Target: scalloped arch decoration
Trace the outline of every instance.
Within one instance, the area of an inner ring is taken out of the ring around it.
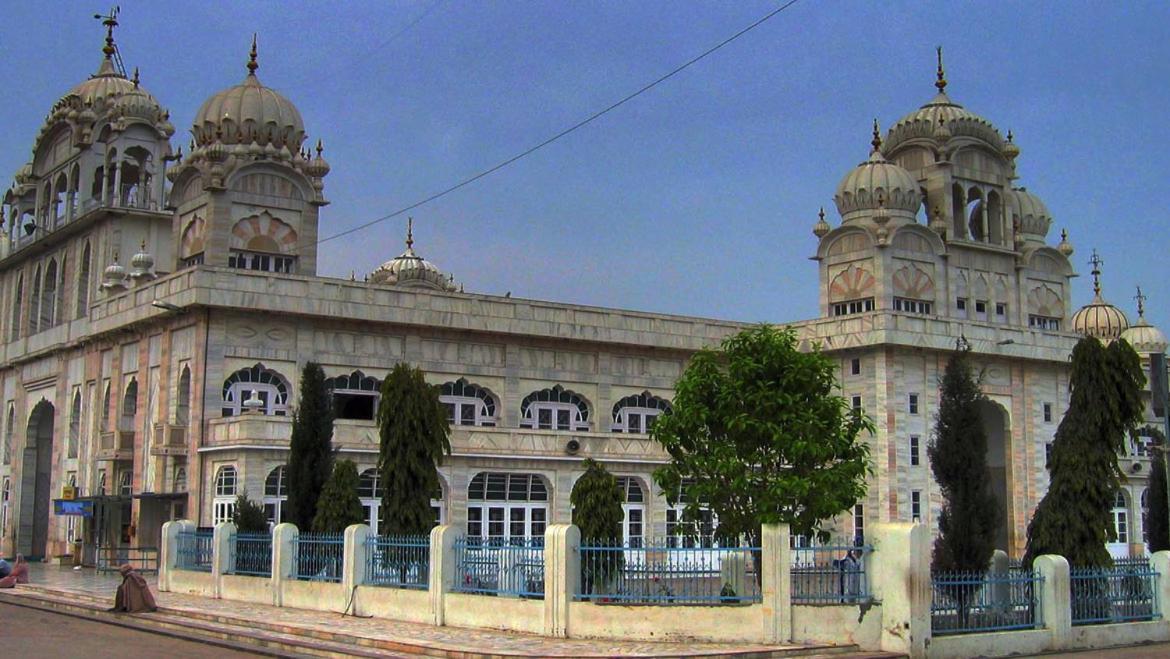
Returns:
[[[915,265],[906,265],[894,272],[892,279],[895,296],[922,300],[934,300],[934,283],[930,274]]]
[[[827,251],[827,255],[831,256],[844,254],[869,249],[872,245],[872,241],[865,234],[858,232],[852,232],[841,236],[833,241],[829,246]]]
[[[1059,318],[1064,317],[1064,305],[1060,294],[1046,284],[1042,284],[1029,290],[1028,299],[1030,311],[1038,315]]]
[[[829,297],[832,302],[870,297],[874,294],[875,278],[869,270],[851,264],[849,267],[834,277],[829,285]]]
[[[294,250],[298,238],[297,232],[288,224],[273,216],[266,210],[259,214],[241,219],[233,227],[229,244],[234,249],[274,252],[286,254]]]
[[[903,230],[896,233],[892,245],[894,248],[917,253],[934,254],[934,250],[928,240],[924,237],[913,232]]]
[[[205,220],[200,215],[195,215],[186,225],[183,230],[181,238],[181,254],[182,258],[188,258],[204,251],[205,247],[205,243],[204,239],[206,226]]]

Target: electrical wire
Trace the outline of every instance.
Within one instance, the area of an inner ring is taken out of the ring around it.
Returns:
[[[372,220],[320,239],[317,244],[322,244],[360,231],[413,210],[447,195],[488,176],[520,160],[584,127],[663,83],[753,30],[772,18],[796,4],[800,0],[790,0],[737,32],[639,89],[537,144],[474,175],[418,201]]]

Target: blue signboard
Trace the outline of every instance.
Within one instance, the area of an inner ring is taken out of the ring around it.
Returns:
[[[67,515],[88,517],[93,518],[93,501],[83,500],[76,500],[56,499],[54,502],[54,513],[57,515]]]

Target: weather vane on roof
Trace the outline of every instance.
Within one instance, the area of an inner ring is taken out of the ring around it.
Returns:
[[[119,24],[117,19],[121,7],[116,5],[111,8],[107,14],[94,14],[94,18],[101,21],[107,30],[105,45],[103,49],[106,59],[112,60],[121,75],[125,78],[126,72],[121,57],[116,45],[113,35],[113,31]]]

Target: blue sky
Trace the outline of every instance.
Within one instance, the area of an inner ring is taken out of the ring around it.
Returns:
[[[932,98],[935,45],[944,45],[951,98],[1017,136],[1019,184],[1042,196],[1055,218],[1051,242],[1067,227],[1076,250],[1075,306],[1092,297],[1087,261],[1094,246],[1103,254],[1105,296],[1135,319],[1133,287],[1140,283],[1149,295],[1149,320],[1170,331],[1170,286],[1165,259],[1170,204],[1166,204],[1167,83],[1170,79],[1170,3],[1025,2],[947,3],[803,0],[742,38],[642,97],[504,170],[414,211],[416,249],[475,292],[752,321],[782,322],[816,317],[817,283],[812,226],[821,205],[836,220],[831,197],[840,179],[867,155],[873,117],[885,127]],[[313,141],[322,137],[331,166],[320,232],[324,237],[406,206],[523,150],[624,96],[763,16],[781,2],[505,2],[163,3],[123,1],[118,43],[128,68],[141,67],[142,84],[171,110],[178,144],[186,145],[192,117],[205,97],[242,80],[251,33],[260,33],[260,79],[297,103]],[[8,178],[26,161],[42,119],[57,98],[97,68],[104,33],[92,16],[102,5],[40,2],[8,6],[0,46],[9,92],[0,107],[0,169]],[[406,216],[321,246],[321,275],[359,277],[401,252]]]

